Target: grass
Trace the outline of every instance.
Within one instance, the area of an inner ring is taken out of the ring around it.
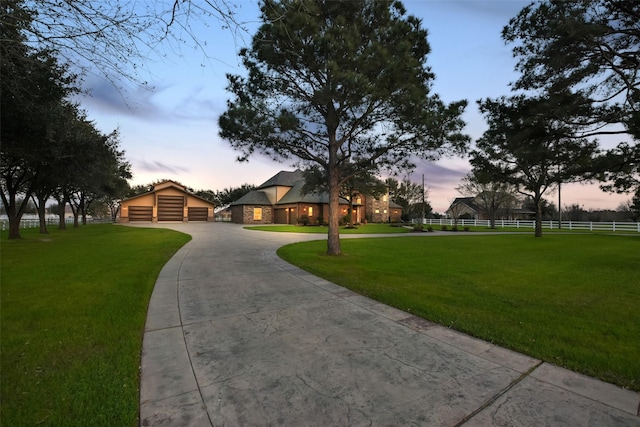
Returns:
[[[348,228],[344,226],[340,226],[340,234],[378,234],[401,233],[406,233],[411,231],[410,229],[403,227],[399,224],[363,224],[357,226],[354,228]],[[249,226],[244,228],[251,230],[278,232],[316,233],[321,234],[328,234],[328,226],[313,226],[291,225],[266,225],[264,226]]]
[[[348,239],[341,242],[344,255],[337,257],[325,256],[326,241],[314,241],[285,246],[278,251],[281,257],[315,274],[353,290],[424,318],[545,361],[631,389],[640,391],[640,258],[640,236],[580,235],[548,235],[540,239],[527,235],[479,235],[427,238]]]
[[[33,425],[103,425],[134,426],[138,424],[139,400],[139,366],[143,330],[149,298],[160,269],[175,252],[189,240],[190,236],[168,230],[132,228],[106,224],[86,226],[64,231],[55,230],[48,235],[38,235],[36,229],[21,230],[24,240],[8,241],[4,232],[1,243],[2,256],[1,365],[1,382],[2,404],[0,424],[8,426]]]

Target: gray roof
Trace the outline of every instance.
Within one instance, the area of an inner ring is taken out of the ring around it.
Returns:
[[[281,171],[275,175],[258,187],[260,189],[276,186],[284,186],[293,187],[297,181],[304,180],[304,176],[301,170],[292,171]]]
[[[305,183],[304,178],[295,183],[295,185],[282,198],[277,204],[311,203],[312,204],[329,204],[329,195],[327,192],[317,193],[318,192],[313,193],[303,194],[302,189]],[[349,202],[345,199],[341,197],[338,202],[341,204],[348,204]]]
[[[231,206],[236,205],[271,205],[272,203],[266,193],[262,191],[257,190],[253,190],[231,204]]]

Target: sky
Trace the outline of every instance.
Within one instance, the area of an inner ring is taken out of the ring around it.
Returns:
[[[149,87],[137,87],[125,81],[115,85],[98,75],[85,75],[84,84],[90,95],[81,96],[79,102],[100,130],[106,133],[119,129],[122,148],[132,166],[133,178],[130,185],[147,184],[163,179],[172,179],[196,190],[221,190],[240,186],[245,183],[259,185],[281,170],[294,170],[290,163],[279,163],[261,156],[252,156],[248,162],[240,163],[235,160],[239,153],[233,150],[228,142],[219,137],[218,118],[226,109],[226,102],[231,96],[226,90],[226,73],[243,74],[244,70],[237,55],[239,50],[250,43],[251,36],[259,25],[259,8],[257,0],[235,0],[237,19],[245,24],[249,33],[234,33],[212,18],[207,22],[192,21],[192,28],[197,37],[206,42],[197,47],[187,40],[181,47],[169,46],[148,55],[147,68],[140,77],[149,82]],[[475,101],[488,97],[493,98],[510,94],[509,83],[517,79],[511,49],[500,37],[502,27],[529,2],[518,0],[404,0],[407,13],[422,19],[431,49],[427,62],[436,76],[432,89],[446,102],[468,99],[469,104],[463,116],[467,124],[465,131],[475,142],[487,127]],[[428,199],[435,212],[444,212],[455,198],[461,196],[455,189],[471,168],[466,158],[443,158],[436,162],[419,161],[416,168],[408,177],[415,183],[421,183],[423,174],[428,193]],[[632,196],[604,193],[596,185],[570,184],[562,186],[562,206],[577,204],[586,209],[615,209]],[[546,194],[547,199],[558,205],[558,193]]]

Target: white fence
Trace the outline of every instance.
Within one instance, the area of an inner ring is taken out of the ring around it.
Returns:
[[[621,231],[640,232],[640,222],[588,222],[562,221],[561,225],[558,221],[542,221],[542,227],[546,229],[584,230],[585,231]],[[495,223],[496,228],[535,229],[535,221],[531,220],[496,220]],[[459,219],[457,223],[459,227],[469,226],[486,227],[490,227],[490,220]],[[454,219],[425,219],[422,223],[430,225],[441,225],[454,226]]]
[[[38,228],[40,224],[38,219],[28,218],[30,219],[22,219],[20,222],[20,229],[29,228]],[[9,223],[8,219],[0,218],[0,226],[2,231],[9,230]],[[56,218],[46,218],[47,225],[58,225],[60,220],[56,217]],[[65,218],[65,223],[69,225],[74,223],[74,218]]]

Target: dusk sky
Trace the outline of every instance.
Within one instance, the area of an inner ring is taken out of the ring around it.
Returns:
[[[192,21],[193,31],[207,43],[199,48],[188,42],[180,48],[164,47],[159,54],[149,54],[148,73],[140,75],[155,89],[137,88],[128,84],[123,91],[98,76],[86,75],[85,86],[92,96],[80,98],[81,105],[105,134],[119,128],[121,135],[121,146],[132,165],[133,177],[131,185],[146,184],[162,179],[172,179],[197,190],[220,190],[246,183],[259,185],[280,170],[294,170],[290,165],[255,156],[247,163],[239,163],[235,160],[238,154],[218,134],[217,119],[226,110],[226,73],[243,74],[244,70],[237,55],[240,48],[249,44],[251,37],[258,26],[259,10],[257,0],[234,0],[239,22],[247,22],[248,34],[234,34],[212,18],[209,22]],[[464,117],[467,124],[465,131],[476,141],[487,127],[475,104],[478,99],[510,94],[509,83],[517,78],[510,46],[505,45],[500,36],[503,27],[528,1],[438,0],[411,0],[403,2],[408,13],[422,19],[432,51],[427,60],[436,76],[433,89],[446,102],[466,99],[470,102]],[[460,196],[455,189],[461,179],[470,169],[467,159],[451,158],[432,163],[421,161],[409,178],[419,184],[424,174],[431,204],[435,212],[444,212],[453,199]],[[632,196],[603,193],[596,185],[563,185],[562,205],[578,204],[587,209],[614,209]],[[545,197],[557,205],[557,193]]]

